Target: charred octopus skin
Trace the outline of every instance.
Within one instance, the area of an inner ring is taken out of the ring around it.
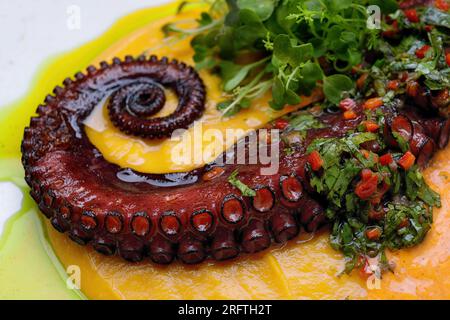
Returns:
[[[113,62],[118,65],[118,70],[136,74],[137,79],[131,79],[129,84],[122,83],[119,89],[112,93],[111,101],[108,107],[111,120],[119,129],[125,133],[146,138],[158,138],[169,137],[175,129],[185,128],[201,116],[204,110],[205,94],[205,88],[202,81],[194,69],[174,60],[170,62],[165,57],[160,60],[153,56],[147,61],[133,62],[131,57],[126,58],[125,63],[121,63],[119,59]],[[178,106],[174,113],[165,117],[145,118],[153,115],[162,109],[165,103],[164,87],[168,87],[174,90],[180,101]],[[130,72],[127,68],[137,68]],[[109,68],[104,63],[102,67]],[[142,75],[140,75],[140,69],[141,67]]]
[[[294,170],[304,165],[302,155],[283,159],[280,172],[272,176],[255,176],[261,166],[255,165],[240,169],[240,178],[255,189],[256,194],[254,198],[243,197],[239,191],[228,182],[227,178],[239,165],[220,167],[212,165],[181,175],[179,182],[165,175],[152,175],[135,172],[107,162],[87,138],[82,122],[105,97],[110,97],[108,107],[110,119],[123,132],[147,138],[158,138],[169,135],[174,129],[186,127],[203,113],[205,96],[203,83],[195,71],[182,63],[151,57],[127,58],[123,61],[114,58],[113,64],[101,63],[101,68],[89,67],[86,74],[77,73],[74,79],[65,79],[63,87],[56,87],[53,95],[46,96],[45,103],[37,108],[37,115],[25,130],[22,149],[25,178],[31,189],[31,195],[56,230],[67,233],[71,239],[81,245],[91,243],[94,249],[105,255],[119,254],[128,261],[140,261],[146,256],[156,263],[168,264],[176,258],[187,264],[199,263],[209,256],[219,260],[234,258],[241,252],[253,253],[266,249],[272,241],[284,242],[296,236],[300,230],[300,225],[311,231],[325,220],[320,205],[303,191],[302,182]],[[180,103],[176,111],[165,118],[147,118],[161,109],[165,102],[164,87],[170,87],[177,93]],[[146,177],[146,183],[130,181],[129,176]],[[223,172],[219,177],[213,173],[219,169]]]
[[[31,119],[30,126],[25,129],[22,145],[22,160],[25,170],[25,179],[31,189],[30,193],[42,212],[59,232],[67,232],[71,239],[81,245],[89,244],[100,253],[107,255],[119,254],[124,259],[135,262],[147,257],[157,264],[168,264],[177,259],[187,264],[199,263],[210,257],[217,260],[228,260],[242,253],[256,253],[269,247],[272,242],[283,243],[297,236],[300,231],[312,232],[327,222],[324,208],[309,184],[306,148],[315,138],[341,136],[350,130],[355,130],[364,118],[362,106],[355,107],[356,117],[347,121],[338,113],[324,113],[318,117],[325,127],[309,130],[304,141],[294,147],[294,152],[286,152],[286,142],[280,141],[279,171],[271,175],[262,175],[259,164],[243,165],[233,164],[221,166],[214,163],[188,173],[159,175],[144,174],[107,162],[86,136],[82,122],[99,103],[109,96],[108,107],[110,118],[119,129],[127,133],[147,138],[167,137],[174,129],[186,127],[203,113],[205,100],[205,87],[194,69],[176,61],[142,57],[136,58],[114,59],[112,64],[102,63],[100,69],[89,67],[86,74],[77,73],[74,79],[65,79],[63,87],[56,87],[54,91],[37,110],[37,116]],[[448,142],[449,122],[440,118],[424,120],[414,111],[393,112],[386,110],[385,134],[388,139],[395,130],[403,135],[422,165],[426,162],[438,146],[442,147]],[[162,118],[148,118],[162,108],[165,100],[164,87],[172,88],[179,97],[179,106],[173,114]],[[245,196],[227,180],[235,170],[239,171],[239,180],[254,190],[255,196]]]

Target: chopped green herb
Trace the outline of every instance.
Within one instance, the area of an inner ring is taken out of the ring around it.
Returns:
[[[384,232],[386,241],[386,246],[391,249],[398,249],[413,246],[421,242],[429,229],[432,221],[432,216],[428,209],[420,203],[406,205],[402,204],[389,204],[385,220]]]
[[[294,114],[290,120],[290,122],[289,120],[291,130],[300,131],[305,131],[311,129],[323,128],[324,124],[319,121],[318,119],[308,112],[299,112],[295,114]]]
[[[256,192],[241,181],[237,178],[238,172],[239,174],[238,170],[236,170],[229,176],[228,181],[228,182],[240,190],[243,196],[252,197],[256,196]]]
[[[397,132],[393,131],[392,134],[395,139],[397,142],[401,151],[404,152],[408,151],[409,149],[409,145],[407,141]]]
[[[440,199],[439,195],[430,189],[425,182],[422,175],[419,171],[418,167],[414,166],[409,170],[405,174],[405,178],[406,194],[412,202],[418,198],[426,203],[427,205],[432,206],[441,207]]]

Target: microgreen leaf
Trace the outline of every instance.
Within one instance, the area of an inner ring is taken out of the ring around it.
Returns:
[[[251,68],[247,66],[243,66],[235,64],[232,62],[225,60],[220,63],[221,73],[223,81],[223,87],[225,91],[230,91],[237,87],[240,83],[244,80]]]
[[[339,11],[347,8],[351,5],[353,1],[351,0],[325,0],[324,3],[326,3],[328,8],[331,10],[335,11]]]
[[[336,74],[325,78],[324,83],[323,89],[326,97],[330,101],[335,104],[339,103],[342,97],[343,93],[349,91],[354,88],[354,84],[352,80],[347,76],[340,74]]]
[[[313,48],[312,44],[293,45],[290,38],[286,35],[278,35],[274,41],[274,47],[273,54],[276,59],[282,63],[289,64],[292,66],[296,66],[311,59],[313,55]]]
[[[262,21],[264,21],[268,19],[272,14],[274,10],[275,6],[275,0],[260,0],[256,1],[252,0],[237,0],[237,4],[240,9],[250,9],[254,11],[259,17]]]
[[[265,27],[258,15],[254,11],[247,9],[242,9],[239,13],[239,25],[236,29],[234,33],[234,41],[237,47],[237,48],[241,49],[251,47],[257,42],[255,41],[265,38],[268,31]]]
[[[393,13],[399,8],[398,4],[396,0],[370,0],[369,3],[369,4],[373,5],[377,5],[381,10],[382,12],[387,14],[392,13]]]

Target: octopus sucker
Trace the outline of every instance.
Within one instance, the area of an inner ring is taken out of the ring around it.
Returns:
[[[206,88],[196,71],[182,62],[154,56],[126,57],[122,60],[115,57],[111,63],[101,62],[99,68],[90,65],[84,73],[77,73],[73,79],[68,78],[47,97],[25,130],[21,148],[26,181],[30,187],[30,194],[55,229],[68,235],[72,240],[81,245],[91,244],[95,250],[105,255],[119,254],[125,260],[136,262],[147,258],[157,264],[168,264],[175,260],[188,264],[197,264],[209,258],[217,260],[233,259],[243,253],[252,254],[265,250],[273,243],[284,243],[294,238],[301,232],[313,232],[328,222],[322,200],[310,185],[310,169],[306,149],[314,139],[324,137],[341,137],[347,132],[355,130],[364,118],[364,111],[360,104],[355,108],[356,118],[349,120],[343,119],[341,114],[324,111],[315,117],[324,127],[309,129],[300,144],[292,146],[282,138],[278,143],[280,152],[278,172],[268,175],[261,175],[262,164],[220,164],[216,162],[180,175],[180,184],[163,174],[149,174],[137,172],[108,162],[89,140],[84,130],[83,122],[97,104],[109,96],[108,109],[110,120],[120,130],[128,134],[149,139],[168,137],[175,129],[186,128],[202,115],[205,107]],[[400,134],[409,145],[419,164],[424,166],[435,151],[448,143],[449,121],[438,117],[425,117],[411,105],[399,110],[382,107],[386,119],[383,133],[387,141],[394,147],[398,146],[393,133]],[[173,89],[179,97],[179,104],[174,113],[165,117],[152,117],[165,106],[165,88]],[[229,176],[237,170],[242,183],[254,190],[254,196],[246,196],[235,186],[229,182]],[[121,174],[125,168],[133,174],[158,183],[146,183],[141,180],[124,180]],[[246,151],[250,146],[249,140],[244,141]],[[268,141],[257,140],[262,145]],[[287,152],[288,147],[293,148],[293,152]]]

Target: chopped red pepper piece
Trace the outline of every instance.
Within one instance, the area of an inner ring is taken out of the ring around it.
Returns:
[[[449,67],[450,65],[450,53],[447,53],[446,56],[446,62]]]
[[[393,162],[393,158],[391,154],[389,153],[386,154],[381,156],[380,155],[379,161],[381,165],[386,166],[392,163]]]
[[[370,220],[379,221],[384,218],[385,215],[385,211],[381,209],[382,210],[376,210],[373,208],[371,208],[368,215]]]
[[[394,91],[398,89],[400,85],[400,81],[398,80],[392,80],[387,83],[387,87],[389,90],[393,90]]]
[[[399,78],[401,82],[405,82],[407,81],[409,77],[409,73],[405,71],[401,73],[399,77]]]
[[[431,25],[426,25],[424,28],[426,32],[431,32],[433,28],[433,26]]]
[[[289,121],[285,119],[277,119],[275,122],[275,128],[280,130],[284,130],[289,125]]]
[[[399,229],[406,227],[409,225],[409,220],[406,218],[404,218],[397,227]]]
[[[375,227],[366,230],[366,236],[369,240],[373,241],[378,240],[381,236],[381,230],[379,228]]]
[[[427,45],[425,45],[415,51],[415,55],[418,57],[416,58],[423,59],[428,51],[431,47],[432,46]]]
[[[383,36],[386,37],[391,38],[395,37],[398,33],[399,31],[398,25],[398,21],[396,20],[394,20],[392,24],[389,26],[387,30],[382,33]]]
[[[436,0],[435,3],[435,7],[441,10],[446,12],[450,10],[450,5],[448,1],[444,0]]]
[[[363,149],[362,148],[361,153],[364,157],[364,158],[369,159],[372,154],[373,158],[373,161],[376,163],[378,163],[379,159],[378,155],[374,153],[372,153],[369,151],[365,149]]]
[[[419,83],[416,81],[410,81],[407,83],[406,92],[407,94],[412,97],[416,97],[418,93],[419,87]]]
[[[414,165],[416,157],[409,151],[408,151],[398,160],[398,164],[405,170],[408,170]]]
[[[367,258],[361,258],[359,264],[361,267],[359,270],[359,274],[362,279],[367,279],[371,276],[372,276],[374,272],[373,271]]]
[[[372,176],[373,172],[369,169],[363,169],[361,172],[361,177],[364,181],[364,179],[368,179]]]
[[[314,171],[318,171],[323,165],[323,161],[318,151],[315,150],[311,152],[308,157],[308,162],[310,165],[312,170]]]
[[[343,118],[346,120],[351,120],[357,118],[357,114],[354,111],[350,110],[349,111],[345,111],[343,114]]]
[[[355,190],[355,194],[360,198],[363,200],[367,200],[376,192],[378,183],[378,179],[377,175],[373,173],[370,169],[363,169],[361,173],[361,179],[356,186]]]
[[[408,20],[413,23],[416,23],[420,22],[419,16],[416,10],[417,9],[407,9],[403,11]]]
[[[369,74],[367,73],[362,74],[356,81],[356,84],[359,89],[362,89],[363,88],[365,84]]]
[[[358,65],[353,66],[351,70],[352,75],[353,74],[355,74],[362,68],[362,64],[358,64]]]
[[[377,108],[383,105],[383,99],[380,97],[375,97],[377,98],[373,98],[369,99],[364,103],[363,108],[366,109],[372,110]]]
[[[362,149],[361,152],[363,156],[367,159],[370,157],[370,152],[368,150]]]
[[[378,131],[379,127],[379,126],[376,122],[368,120],[366,121],[364,121],[364,125],[367,131],[373,133]]]

